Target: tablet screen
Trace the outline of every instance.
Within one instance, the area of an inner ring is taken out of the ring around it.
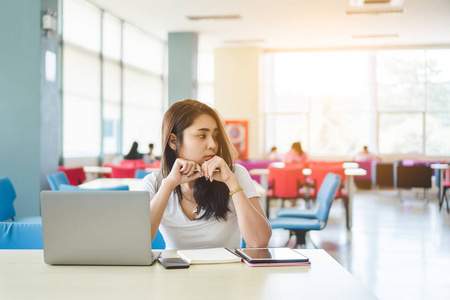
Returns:
[[[245,259],[250,262],[306,262],[310,260],[303,255],[289,248],[243,248],[241,249],[236,249],[236,253],[237,253]]]

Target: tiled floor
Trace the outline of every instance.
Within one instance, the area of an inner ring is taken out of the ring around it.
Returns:
[[[437,197],[434,191],[428,194],[428,201],[424,200],[423,192],[412,190],[402,192],[402,202],[396,190],[365,191],[357,190],[354,198],[353,221],[353,227],[351,232],[346,231],[343,204],[338,200],[332,206],[327,226],[323,231],[311,233],[310,237],[316,246],[324,249],[380,299],[450,299],[450,216],[444,208],[439,212]],[[269,246],[284,246],[288,237],[288,232],[284,230],[275,230]],[[278,203],[272,200],[271,209],[271,215],[275,212]],[[312,248],[312,244],[308,243],[307,247]]]

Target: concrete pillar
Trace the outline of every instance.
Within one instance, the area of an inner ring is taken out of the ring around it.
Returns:
[[[168,63],[169,67],[168,82],[168,98],[169,106],[177,101],[188,98],[193,99],[197,99],[197,63],[198,41],[198,34],[191,32],[170,32],[168,38]]]
[[[58,40],[54,37],[47,38],[45,31],[41,29],[42,12],[48,9],[58,11],[58,0],[21,0],[19,1],[1,1],[0,6],[0,140],[0,176],[6,176],[10,178],[16,190],[17,198],[14,204],[18,217],[40,215],[40,191],[48,186],[45,177],[46,173],[57,171],[60,122],[60,106],[58,64]],[[55,78],[51,81],[49,76],[45,77],[46,69],[51,72],[56,70]]]

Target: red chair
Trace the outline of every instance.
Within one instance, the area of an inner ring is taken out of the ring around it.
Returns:
[[[128,160],[130,159],[124,159],[120,161],[120,166],[125,167],[143,167],[145,164],[144,160],[142,159]]]
[[[65,167],[59,166],[57,171],[61,171],[65,173],[68,179],[70,185],[79,185],[86,181],[86,175],[84,171],[83,167]]]
[[[304,165],[302,164],[296,164],[283,167],[269,166],[269,172],[268,179],[270,188],[269,188],[267,200],[266,215],[269,216],[269,206],[270,200],[274,199],[291,200],[295,200],[301,198],[309,198],[308,195],[303,195],[301,189],[306,183],[305,177],[302,172]]]
[[[311,171],[311,175],[309,176],[309,180],[314,188],[314,194],[316,197],[316,191],[318,191],[327,173],[332,172],[341,176],[343,184],[346,179],[345,170],[343,167],[343,162],[337,163],[331,162],[333,163],[320,163],[312,164],[310,166]],[[347,196],[342,183],[340,187],[337,192],[335,199]]]
[[[111,178],[135,178],[135,174],[138,167],[128,167],[111,165],[112,170],[111,174]]]
[[[107,178],[111,178],[111,173],[101,173],[102,177]],[[103,162],[102,167],[106,167],[113,168],[111,167],[116,165],[106,163],[104,163]]]

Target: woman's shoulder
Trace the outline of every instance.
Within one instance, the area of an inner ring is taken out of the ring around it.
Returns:
[[[245,170],[246,171],[248,170],[243,166],[237,163],[236,163],[234,164],[233,165],[233,173],[239,173]]]
[[[233,164],[233,170],[232,170],[235,175],[239,178],[247,177],[250,178],[250,175],[247,169],[243,166],[239,164]]]
[[[163,177],[160,171],[155,171],[145,176],[143,180],[143,186],[146,187],[152,187],[157,190],[161,184]]]

